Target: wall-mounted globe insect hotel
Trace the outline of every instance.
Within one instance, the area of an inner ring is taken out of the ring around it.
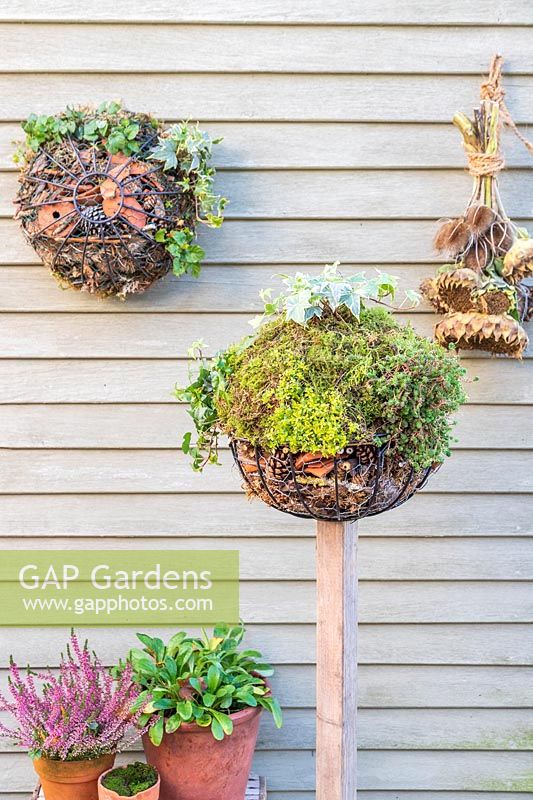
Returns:
[[[16,214],[26,238],[61,285],[102,296],[115,295],[124,298],[129,294],[142,292],[172,269],[176,275],[198,274],[204,252],[196,242],[196,229],[199,222],[216,228],[221,224],[225,200],[213,193],[214,170],[210,165],[212,140],[197,127],[182,123],[166,128],[161,122],[146,114],[129,112],[114,101],[97,108],[70,108],[56,116],[30,116],[22,126],[27,136],[14,158],[21,164],[20,186],[16,200]]]
[[[504,160],[500,150],[501,125],[509,126],[533,154],[533,146],[518,131],[505,104],[501,81],[502,57],[497,55],[493,60],[488,80],[482,84],[480,108],[475,109],[472,120],[462,113],[455,114],[453,121],[461,133],[468,162],[468,169],[474,180],[472,195],[462,216],[443,221],[435,237],[435,250],[452,260],[439,268],[435,277],[425,280],[420,287],[423,294],[443,317],[435,326],[435,338],[444,345],[454,344],[461,349],[479,349],[520,359],[529,341],[522,324],[533,316],[533,288],[527,278],[533,277],[533,242],[525,229],[519,228],[509,219],[500,197],[497,175],[504,167]]]
[[[207,362],[200,351],[200,370],[187,389],[179,391],[179,397],[188,403],[200,437],[194,446],[188,434],[183,448],[193,456],[195,469],[217,460],[219,434],[227,434],[247,492],[278,509],[297,516],[339,521],[354,520],[392,509],[408,500],[440,465],[450,446],[451,426],[448,418],[463,399],[460,383],[462,369],[454,355],[418,335],[410,326],[401,326],[381,304],[394,294],[395,279],[387,275],[341,277],[334,265],[315,277],[300,274],[285,278],[286,292],[267,302],[256,333]],[[378,301],[367,308],[367,300]]]

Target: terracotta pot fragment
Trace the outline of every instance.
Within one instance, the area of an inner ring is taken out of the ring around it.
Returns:
[[[98,780],[98,800],[123,800],[122,796],[110,789],[104,786],[102,782],[106,775],[113,771],[113,767],[101,775]],[[157,783],[145,790],[134,795],[134,800],[158,800],[160,792],[160,777],[158,777]],[[131,798],[127,798],[127,800],[131,800]]]
[[[300,470],[304,465],[314,461],[320,461],[322,458],[322,454],[315,452],[307,452],[301,454],[297,456],[294,462],[295,469]]]
[[[160,800],[244,800],[258,733],[261,708],[248,708],[231,715],[234,727],[233,733],[220,741],[214,739],[209,728],[203,728],[193,723],[185,723],[173,734],[165,734],[159,747],[153,746],[147,734],[142,739],[148,763],[156,767],[161,779]]]
[[[334,469],[335,463],[333,459],[320,463],[307,465],[304,469],[305,474],[310,474],[316,477],[325,477]]]
[[[58,761],[42,758],[34,760],[34,768],[39,776],[46,800],[98,800],[98,779],[100,775],[112,768],[115,761],[115,754],[109,754],[96,759],[81,761]]]

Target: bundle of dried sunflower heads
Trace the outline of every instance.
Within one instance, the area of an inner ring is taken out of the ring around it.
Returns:
[[[525,230],[517,228],[507,216],[498,191],[497,175],[505,166],[500,150],[500,135],[502,123],[510,125],[533,153],[533,146],[518,133],[504,102],[504,93],[501,83],[502,57],[493,58],[489,79],[482,84],[480,107],[474,111],[472,120],[460,112],[452,120],[461,132],[468,159],[468,168],[474,179],[473,193],[462,216],[442,221],[434,241],[435,249],[453,262],[440,267],[436,277],[424,280],[420,288],[425,297],[444,318],[435,328],[435,337],[443,344],[466,349],[480,349],[520,358],[528,343],[528,338],[520,323],[533,317],[533,287],[526,281],[533,276],[533,243]]]

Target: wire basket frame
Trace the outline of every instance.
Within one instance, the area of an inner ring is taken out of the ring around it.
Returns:
[[[402,458],[388,442],[380,446],[351,444],[334,457],[326,458],[316,453],[293,454],[286,448],[280,448],[271,454],[245,440],[237,439],[230,442],[232,453],[241,473],[247,493],[261,498],[264,502],[280,511],[299,517],[327,521],[353,521],[385,512],[402,505],[426,484],[430,476],[440,468],[440,462],[419,471]]]
[[[93,293],[104,295],[114,294],[122,296],[143,291],[169,271],[172,261],[163,244],[155,240],[156,231],[162,229],[170,230],[185,225],[194,227],[194,203],[178,184],[176,176],[163,170],[163,163],[146,161],[147,154],[160,132],[145,136],[138,151],[133,155],[113,154],[69,137],[60,143],[42,147],[21,175],[16,217],[20,220],[27,239],[60,282]]]

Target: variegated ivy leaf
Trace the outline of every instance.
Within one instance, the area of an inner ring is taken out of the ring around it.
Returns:
[[[273,298],[270,291],[260,293],[264,303],[264,313],[250,322],[255,329],[268,317],[278,313],[285,314],[286,319],[305,326],[313,317],[321,317],[327,305],[334,313],[343,306],[358,318],[365,299],[379,301],[388,297],[394,298],[398,282],[396,277],[378,271],[370,279],[363,271],[347,277],[338,272],[338,262],[326,266],[320,275],[314,276],[298,272],[293,275],[278,275],[286,288],[284,292]]]
[[[343,304],[350,310],[355,317],[359,318],[361,309],[361,299],[359,295],[355,293],[350,294],[346,299]]]
[[[418,306],[421,300],[421,296],[418,292],[414,290],[408,289],[405,293],[406,300],[413,306]]]

